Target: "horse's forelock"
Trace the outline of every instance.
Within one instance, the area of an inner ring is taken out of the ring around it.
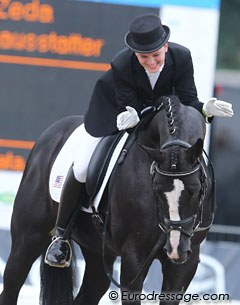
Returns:
[[[178,158],[179,152],[179,147],[175,147],[172,151],[170,155],[170,167],[172,171],[173,169],[173,171],[177,169]]]

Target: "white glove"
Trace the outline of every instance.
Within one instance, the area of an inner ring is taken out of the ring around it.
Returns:
[[[218,100],[215,98],[210,98],[203,106],[203,110],[207,117],[217,116],[220,117],[232,117],[234,113],[233,112],[232,108],[232,104],[224,101]]]
[[[127,111],[125,111],[121,113],[117,116],[117,127],[119,130],[123,130],[134,127],[137,125],[140,120],[138,116],[138,115],[137,111],[133,108],[129,106],[126,106]]]

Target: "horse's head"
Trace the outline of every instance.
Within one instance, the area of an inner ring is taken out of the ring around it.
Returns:
[[[198,156],[202,154],[203,142],[199,138],[193,146],[186,142],[179,140],[175,140],[165,143],[160,150],[144,147],[144,149],[152,160],[154,160],[151,166],[151,173],[153,177],[153,190],[157,199],[157,204],[159,211],[159,226],[167,235],[167,241],[164,248],[168,256],[172,261],[180,263],[185,262],[191,253],[191,238],[197,226],[197,216],[199,215],[201,203],[204,193],[203,184],[205,177],[205,173]]]
[[[204,183],[206,176],[201,157],[203,146],[203,140],[200,138],[195,139],[193,145],[177,136],[170,135],[169,137],[165,137],[164,143],[161,143],[159,148],[142,147],[152,161],[150,172],[152,176],[153,189],[157,202],[159,227],[163,230],[167,237],[164,249],[169,259],[176,263],[182,263],[186,261],[191,254],[191,239],[198,224],[201,203],[204,197]],[[173,129],[181,128],[179,124]],[[180,136],[181,132],[176,134]],[[188,129],[184,128],[184,131]]]

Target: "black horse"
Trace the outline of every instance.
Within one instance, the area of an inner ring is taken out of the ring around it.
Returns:
[[[182,105],[176,96],[161,98],[161,103],[144,127],[139,129],[136,139],[124,160],[115,170],[104,193],[99,211],[105,221],[104,236],[94,222],[91,214],[80,211],[76,219],[71,238],[80,246],[86,265],[82,286],[74,299],[71,268],[56,268],[48,266],[42,262],[42,282],[41,305],[81,305],[85,304],[94,305],[98,303],[109,287],[114,262],[117,256],[121,256],[121,267],[120,284],[125,297],[122,301],[123,305],[131,304],[137,305],[142,304],[136,293],[142,291],[143,283],[153,259],[159,259],[162,265],[163,280],[162,287],[163,297],[160,304],[178,304],[180,300],[174,296],[179,293],[184,294],[196,271],[199,261],[199,249],[201,242],[205,239],[212,220],[213,186],[211,175],[202,155],[205,132],[205,123],[201,114],[193,108]],[[16,305],[19,292],[34,261],[45,252],[51,240],[51,235],[55,222],[58,204],[51,200],[48,183],[52,165],[59,151],[71,133],[81,122],[81,117],[75,116],[60,120],[45,131],[39,139],[30,154],[14,204],[11,225],[12,246],[4,275],[4,289],[0,296],[0,305]]]

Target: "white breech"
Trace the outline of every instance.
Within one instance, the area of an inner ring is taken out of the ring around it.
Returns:
[[[73,170],[75,178],[80,182],[85,183],[86,181],[87,169],[92,155],[97,145],[102,138],[103,137],[94,137],[89,134],[86,130],[84,124],[82,124],[81,127],[80,138],[78,142],[80,143],[81,147],[77,146],[74,150],[73,155]]]

